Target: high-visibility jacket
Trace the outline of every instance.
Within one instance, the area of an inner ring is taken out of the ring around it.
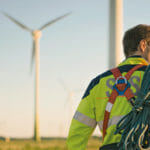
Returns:
[[[88,140],[97,125],[98,125],[101,133],[103,129],[103,125],[104,115],[107,103],[113,88],[113,86],[115,83],[115,79],[113,75],[110,70],[109,70],[98,76],[92,80],[87,89],[76,111],[71,124],[68,137],[67,140],[67,145],[69,150],[85,150],[87,145]],[[125,115],[131,111],[132,107],[130,103],[127,100],[125,96],[118,96],[113,106],[111,111],[107,129],[106,134],[101,146],[119,142],[121,138],[121,134],[114,134],[116,127],[117,122]],[[131,56],[121,63],[119,64],[118,68],[122,74],[124,76],[131,69],[137,64],[141,64],[145,65],[137,70],[133,73],[129,80],[129,82],[131,85],[131,89],[135,96],[136,96],[138,91],[140,88],[144,72],[148,63],[145,59],[140,56]]]

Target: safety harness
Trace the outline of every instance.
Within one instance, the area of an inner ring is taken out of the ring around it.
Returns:
[[[113,89],[108,101],[107,105],[106,105],[104,117],[103,128],[103,139],[104,139],[108,125],[110,114],[114,103],[118,95],[119,96],[125,96],[129,102],[133,105],[133,100],[135,95],[132,92],[130,88],[131,85],[130,84],[128,80],[129,80],[134,71],[135,71],[140,68],[144,66],[145,65],[138,65],[134,66],[131,70],[129,70],[125,76],[122,76],[122,75],[119,69],[117,68],[113,68],[115,69],[110,70],[115,78],[115,82],[116,81],[113,87]]]

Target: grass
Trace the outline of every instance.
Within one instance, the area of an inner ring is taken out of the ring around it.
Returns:
[[[56,139],[43,140],[39,142],[36,142],[32,140],[12,140],[8,142],[2,141],[0,141],[0,150],[67,150],[66,144],[66,140],[64,139],[60,139],[54,138]],[[88,143],[87,150],[98,150],[100,146],[101,142],[101,140],[100,139],[96,137],[92,137],[92,139],[91,137]]]

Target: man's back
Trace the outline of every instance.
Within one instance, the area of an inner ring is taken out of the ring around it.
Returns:
[[[74,116],[70,130],[67,142],[69,150],[84,150],[86,147],[88,140],[89,137],[92,133],[96,126],[97,125],[98,125],[102,133],[103,128],[103,124],[105,111],[107,103],[113,88],[113,86],[115,83],[115,79],[111,71],[108,71],[104,73],[93,79],[83,97]],[[118,96],[113,106],[110,114],[110,118],[108,124],[107,132],[102,144],[102,146],[114,143],[118,143],[120,140],[121,136],[120,134],[114,135],[114,133],[116,129],[116,125],[119,120],[125,115],[129,112],[131,111],[132,107],[130,103],[127,100],[125,96]],[[123,62],[118,67],[123,76],[131,69],[135,66],[139,64],[147,65],[147,62],[142,58],[138,56],[133,56],[135,57],[130,57]],[[142,79],[146,66],[145,66],[135,71],[129,80],[130,85],[131,83],[131,88],[132,92],[133,92],[135,96],[140,88]]]

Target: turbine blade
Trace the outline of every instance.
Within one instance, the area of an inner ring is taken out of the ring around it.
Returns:
[[[31,72],[32,74],[33,67],[35,56],[35,41],[33,40],[32,51],[31,62],[30,69],[31,67]]]
[[[23,29],[30,31],[31,31],[31,29],[21,23],[14,18],[7,14],[8,13],[3,12],[4,17],[5,16],[19,26]]]
[[[73,12],[68,12],[70,13],[67,13],[53,20],[52,20],[49,22],[45,24],[40,28],[38,29],[41,30],[42,30],[52,24],[60,20],[61,19],[62,19],[67,16],[71,14]]]

